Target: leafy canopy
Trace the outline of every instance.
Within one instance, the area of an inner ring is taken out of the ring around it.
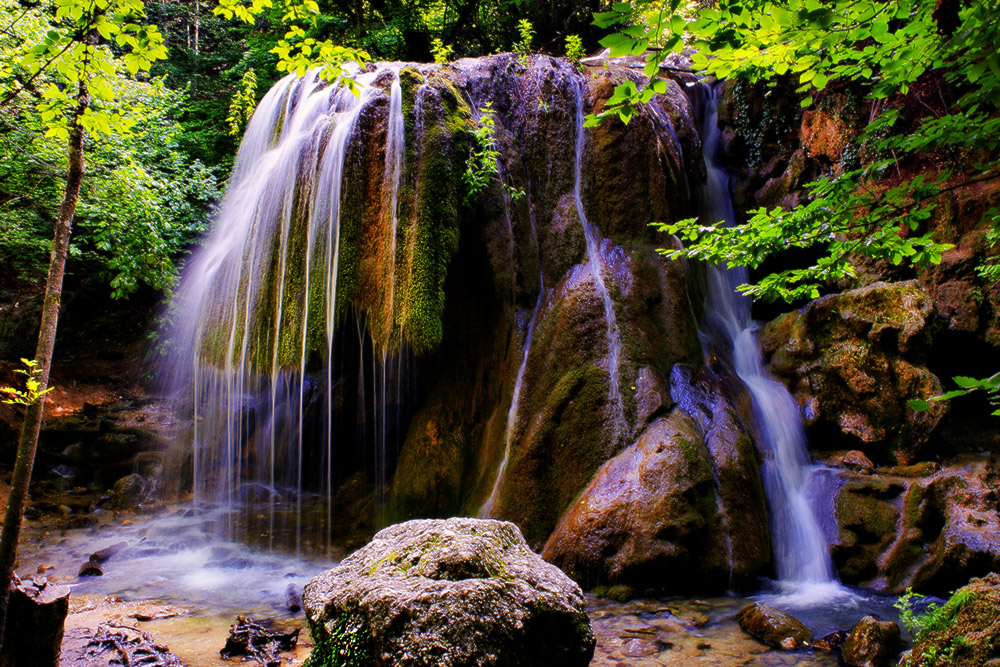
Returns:
[[[935,241],[927,226],[941,197],[964,184],[997,177],[1000,147],[1000,55],[994,42],[1000,31],[1000,7],[997,3],[948,0],[889,0],[882,2],[799,0],[720,0],[711,6],[659,0],[629,0],[595,16],[597,25],[617,30],[601,41],[614,55],[643,55],[648,85],[622,84],[601,113],[587,120],[591,125],[613,115],[628,123],[636,105],[646,102],[663,87],[658,75],[666,55],[690,47],[692,70],[709,75],[773,83],[780,77],[793,77],[804,108],[814,104],[814,95],[835,81],[850,83],[873,101],[873,121],[859,139],[876,158],[807,185],[809,203],[790,211],[759,209],[745,223],[726,230],[717,220],[687,220],[659,226],[687,243],[684,249],[663,251],[669,256],[694,258],[755,268],[776,252],[790,247],[815,249],[821,257],[811,266],[778,271],[740,289],[758,298],[791,300],[818,296],[826,283],[854,279],[859,258],[922,267],[937,263],[949,245]],[[909,93],[916,82],[931,71],[944,76],[955,96],[942,113],[930,113],[912,128],[891,101]],[[951,157],[935,174],[903,178],[889,188],[879,181],[891,168],[926,155]],[[986,217],[994,243],[1000,239],[1000,214],[993,208]],[[1000,275],[1000,268],[986,264],[984,275]]]
[[[114,297],[124,297],[144,284],[160,289],[170,287],[176,275],[174,260],[201,229],[209,203],[220,194],[214,173],[177,150],[179,128],[173,118],[185,100],[184,94],[167,89],[160,81],[142,80],[144,70],[167,53],[156,27],[142,24],[142,2],[76,1],[26,7],[14,0],[0,0],[0,19],[7,28],[0,36],[0,121],[5,126],[0,135],[0,254],[8,260],[14,276],[32,282],[43,278],[52,237],[51,226],[64,189],[66,140],[78,106],[79,83],[84,83],[91,99],[79,119],[89,138],[83,149],[87,168],[75,217],[76,232],[70,246],[71,265],[106,281]]]

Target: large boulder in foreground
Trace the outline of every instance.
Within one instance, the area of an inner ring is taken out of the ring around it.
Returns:
[[[894,663],[899,652],[900,638],[900,630],[897,623],[889,621],[881,621],[872,616],[865,616],[851,630],[842,647],[842,654],[845,663],[853,667],[883,667]]]
[[[317,646],[310,660],[311,667],[474,667],[547,667],[551,665],[586,667],[594,654],[595,642],[580,588],[562,572],[531,552],[517,527],[508,522],[457,518],[445,520],[415,520],[391,526],[379,532],[370,543],[347,558],[337,567],[313,578],[305,587],[303,599],[309,625]]]
[[[961,665],[994,667],[1000,663],[1000,605],[1000,575],[992,573],[986,577],[972,580],[968,585],[955,592],[946,604],[932,612],[925,621],[922,629],[914,639],[912,648],[900,662],[900,667],[931,667],[939,665]]]

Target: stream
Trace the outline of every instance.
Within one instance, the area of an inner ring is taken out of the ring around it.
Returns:
[[[298,557],[255,550],[220,537],[217,529],[229,520],[223,511],[199,511],[186,506],[171,506],[152,516],[113,519],[109,514],[93,527],[57,530],[43,519],[26,524],[21,549],[21,572],[32,572],[42,566],[51,580],[71,587],[71,613],[66,624],[68,636],[74,628],[91,627],[109,619],[129,617],[191,667],[208,667],[236,664],[218,656],[237,614],[274,621],[285,631],[303,628],[296,653],[284,655],[289,665],[301,664],[313,647],[302,612],[290,613],[285,607],[285,591],[291,583],[300,592],[311,577],[337,563],[323,555]],[[837,665],[835,656],[807,650],[789,653],[769,649],[741,632],[733,616],[748,601],[776,597],[765,587],[759,595],[693,598],[671,597],[617,602],[587,594],[588,610],[598,642],[592,667],[640,667],[696,665],[736,666]],[[869,613],[896,620],[892,597],[850,588],[851,594],[838,603],[798,609],[785,605],[820,637],[833,630],[850,628],[859,618]],[[78,570],[94,551],[117,545],[121,547],[104,565],[104,576],[77,577]]]

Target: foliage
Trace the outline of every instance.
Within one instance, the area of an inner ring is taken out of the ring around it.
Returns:
[[[253,68],[249,68],[244,74],[241,80],[240,88],[230,103],[228,120],[229,126],[229,135],[234,136],[240,136],[248,123],[256,105],[256,98],[257,83],[256,74]]]
[[[25,376],[25,389],[21,391],[13,387],[0,387],[0,394],[2,402],[9,405],[17,405],[28,406],[33,404],[54,388],[53,387],[41,388],[41,383],[38,378],[41,372],[37,361],[22,358],[21,361],[25,368],[15,370],[14,372]]]
[[[583,67],[581,60],[586,54],[582,41],[579,35],[572,34],[566,36],[565,40],[566,50],[566,56],[576,67],[582,71]]]
[[[495,111],[492,107],[492,103],[487,103],[480,111],[477,127],[473,132],[473,143],[462,178],[466,186],[466,203],[470,202],[482,193],[489,184],[493,177],[499,173],[499,163],[500,153],[496,144],[495,135]]]
[[[170,287],[175,275],[174,258],[192,242],[202,225],[208,206],[219,194],[214,173],[197,162],[186,159],[177,149],[178,127],[172,118],[185,96],[165,88],[161,82],[137,81],[129,72],[148,67],[151,59],[163,57],[162,43],[154,27],[107,26],[96,2],[60,3],[50,15],[38,8],[25,9],[12,0],[0,0],[0,19],[11,28],[0,40],[3,61],[12,64],[0,82],[10,98],[2,117],[10,131],[3,133],[0,145],[0,248],[19,277],[32,282],[43,277],[50,245],[52,219],[62,196],[68,107],[72,102],[73,83],[85,77],[94,100],[80,122],[97,135],[84,147],[88,170],[76,215],[77,234],[70,249],[74,264],[104,278],[115,297],[123,297],[145,284],[157,288]],[[75,31],[89,15],[100,35],[112,35],[114,43],[83,44]],[[107,6],[108,15],[125,22],[140,17],[133,3]],[[45,62],[38,60],[56,48],[66,51]],[[128,50],[120,57],[123,43]]]
[[[944,605],[928,604],[922,613],[916,610],[916,606],[925,596],[915,593],[910,588],[893,604],[900,611],[900,619],[909,632],[915,642],[932,634],[946,631],[956,622],[958,613],[972,600],[974,594],[971,590],[963,589],[957,590]],[[955,652],[967,646],[967,637],[959,636],[942,649],[934,644],[928,645],[919,655],[911,656],[911,661],[914,659],[925,665],[952,664]]]
[[[518,62],[523,66],[527,66],[530,54],[532,53],[532,43],[535,33],[534,27],[529,19],[521,19],[517,25],[519,36],[519,41],[514,44],[514,50],[518,57]]]
[[[940,395],[934,396],[926,400],[920,399],[911,400],[908,402],[911,408],[919,412],[927,411],[931,408],[932,404],[946,401],[978,391],[986,392],[994,409],[992,413],[995,416],[1000,416],[1000,372],[988,378],[982,379],[960,376],[952,377],[953,381],[958,385],[959,389],[952,390]]]
[[[789,247],[813,249],[821,258],[813,265],[770,273],[756,285],[741,288],[757,298],[793,300],[817,295],[831,281],[852,280],[858,259],[925,266],[938,262],[947,245],[934,240],[927,225],[939,200],[961,185],[996,177],[1000,171],[1000,120],[996,113],[1000,95],[1000,57],[993,42],[1000,26],[1000,8],[994,3],[939,3],[934,0],[892,0],[858,3],[851,0],[721,0],[711,5],[681,5],[680,0],[630,0],[596,15],[596,24],[619,29],[601,41],[614,55],[644,55],[646,86],[628,82],[617,87],[611,102],[590,124],[612,115],[628,121],[637,105],[650,101],[664,53],[693,46],[692,67],[709,75],[775,83],[779,77],[794,77],[805,108],[814,104],[814,94],[835,81],[851,83],[873,101],[873,119],[861,138],[874,155],[886,156],[807,185],[810,203],[793,211],[759,209],[746,223],[729,231],[714,221],[685,221],[661,227],[682,237],[688,247],[668,254],[754,267],[776,252]],[[916,82],[932,70],[955,88],[955,98],[923,119],[904,118],[892,100],[909,93]],[[934,176],[901,177],[886,188],[880,179],[891,170],[901,176],[901,163],[923,159],[943,165]],[[993,227],[993,239],[1000,239],[1000,218],[994,210],[987,220]]]
[[[440,38],[433,38],[431,48],[433,59],[436,64],[446,64],[452,59],[453,53],[453,48],[449,45],[445,45]]]

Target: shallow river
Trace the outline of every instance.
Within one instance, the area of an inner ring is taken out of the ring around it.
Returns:
[[[291,614],[285,607],[286,591],[291,584],[298,592],[313,575],[335,564],[329,558],[303,557],[263,553],[223,539],[212,531],[219,517],[176,508],[152,517],[115,520],[108,517],[94,527],[51,532],[42,524],[26,524],[18,570],[22,576],[43,569],[47,577],[72,588],[73,611],[66,628],[93,627],[104,619],[153,618],[137,623],[191,667],[205,667],[237,664],[218,656],[237,614],[274,619],[285,629],[302,628],[300,645],[290,664],[301,664],[312,646],[302,613]],[[700,665],[730,666],[837,665],[836,657],[807,651],[791,653],[769,650],[740,631],[733,616],[750,598],[738,597],[646,599],[621,603],[588,596],[589,611],[598,641],[593,667]],[[848,629],[861,617],[871,612],[896,621],[890,598],[855,589],[826,604],[803,607],[794,599],[763,594],[754,596],[793,612],[819,636],[838,629]],[[77,577],[80,567],[93,552],[116,544],[118,551],[104,564],[104,576]]]

